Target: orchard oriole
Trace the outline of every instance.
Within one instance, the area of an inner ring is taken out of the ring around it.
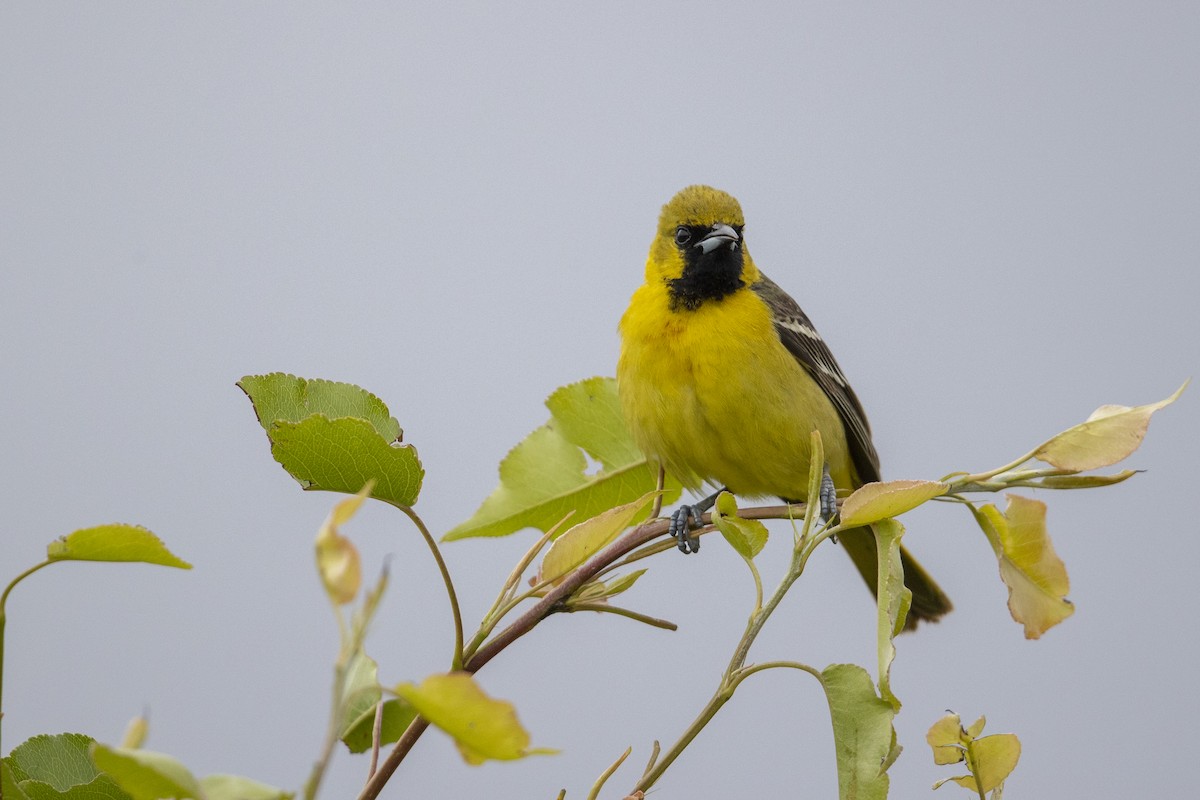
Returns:
[[[880,478],[879,462],[863,408],[824,341],[796,302],[757,268],[745,246],[743,210],[731,195],[707,186],[691,186],[679,192],[663,209],[645,268],[645,282],[636,290],[620,323],[622,345],[618,368],[618,386],[623,411],[635,439],[646,455],[694,490],[709,482],[743,496],[777,496],[791,502],[807,501],[811,430],[820,431],[828,471],[821,498],[826,515],[834,510],[832,487],[850,490]],[[941,616],[953,607],[943,591],[905,549],[901,550],[905,581],[913,596],[906,628]],[[838,537],[872,590],[876,588],[876,550],[871,530],[857,527]],[[691,520],[712,505],[715,495],[694,506],[682,506],[673,516],[672,531],[684,553],[698,550],[699,540],[691,535]]]

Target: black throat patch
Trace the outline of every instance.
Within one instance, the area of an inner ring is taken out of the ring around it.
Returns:
[[[696,310],[706,301],[719,300],[743,288],[745,284],[741,277],[743,266],[743,252],[740,246],[723,245],[708,253],[703,253],[697,246],[682,247],[685,264],[681,277],[668,280],[671,310]]]

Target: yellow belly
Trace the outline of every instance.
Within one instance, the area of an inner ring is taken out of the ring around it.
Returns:
[[[779,341],[767,306],[748,288],[716,301],[707,301],[694,311],[669,311],[666,287],[647,284],[638,289],[621,323],[622,347],[618,368],[618,385],[624,413],[635,439],[645,452],[692,489],[708,482],[747,496],[772,495],[802,501],[807,493],[811,430],[820,430],[833,481],[839,489],[857,486],[841,422],[830,400]]]

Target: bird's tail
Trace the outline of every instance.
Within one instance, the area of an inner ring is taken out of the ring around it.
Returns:
[[[906,631],[915,629],[921,621],[933,622],[953,609],[952,603],[934,580],[902,545],[900,549],[905,584],[912,593],[912,602],[904,628]],[[838,539],[848,553],[874,594],[877,588],[877,559],[875,538],[869,526],[849,530],[839,534]]]

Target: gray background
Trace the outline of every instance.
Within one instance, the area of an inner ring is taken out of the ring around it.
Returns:
[[[1199,7],[1194,3],[712,4],[361,4],[6,4],[0,10],[0,342],[4,512],[0,571],[5,579],[40,558],[46,542],[78,527],[118,520],[146,524],[197,568],[189,573],[132,565],[59,565],[32,578],[9,601],[5,749],[37,732],[82,731],[112,742],[142,707],[151,709],[151,748],[176,754],[198,774],[232,771],[291,788],[301,784],[321,739],[336,631],[312,570],[312,536],[336,497],[303,493],[272,461],[248,403],[232,383],[244,374],[281,370],[360,383],[388,401],[429,471],[418,509],[438,532],[465,518],[495,484],[498,458],[546,416],[541,401],[556,385],[615,370],[617,319],[638,282],[660,205],[687,183],[710,182],[741,198],[755,260],[809,310],[869,409],[888,477],[927,477],[1000,465],[1104,403],[1138,404],[1163,398],[1196,370],[1200,348],[1195,312],[1200,188]],[[906,752],[893,770],[893,797],[921,797],[952,769],[933,766],[923,732],[947,707],[1021,736],[1025,752],[1009,787],[1011,797],[1180,797],[1195,788],[1184,763],[1197,713],[1194,496],[1197,389],[1156,418],[1147,443],[1127,464],[1148,472],[1113,490],[1046,497],[1054,543],[1070,568],[1077,615],[1033,644],[1008,617],[992,554],[964,511],[940,505],[907,517],[909,543],[958,604],[944,623],[902,640],[892,678],[905,705],[897,724]],[[734,553],[715,541],[698,558],[660,557],[628,603],[681,624],[674,634],[592,614],[555,618],[480,674],[486,690],[515,702],[537,745],[563,748],[561,756],[467,769],[444,736],[426,735],[387,796],[552,798],[563,785],[577,798],[628,744],[637,750],[611,792],[629,788],[654,738],[672,741],[712,690],[752,603],[752,585]],[[836,786],[824,699],[807,676],[769,673],[752,679],[661,783],[661,797],[833,796]],[[447,666],[449,616],[428,554],[399,514],[373,507],[350,526],[370,571],[392,553],[393,587],[370,644],[387,682],[418,678]],[[873,606],[846,558],[828,547],[762,637],[753,657],[874,664]],[[530,533],[445,546],[469,622],[480,617]],[[338,757],[325,797],[354,797],[367,767],[363,758]],[[759,560],[775,576],[787,549],[781,534]]]

